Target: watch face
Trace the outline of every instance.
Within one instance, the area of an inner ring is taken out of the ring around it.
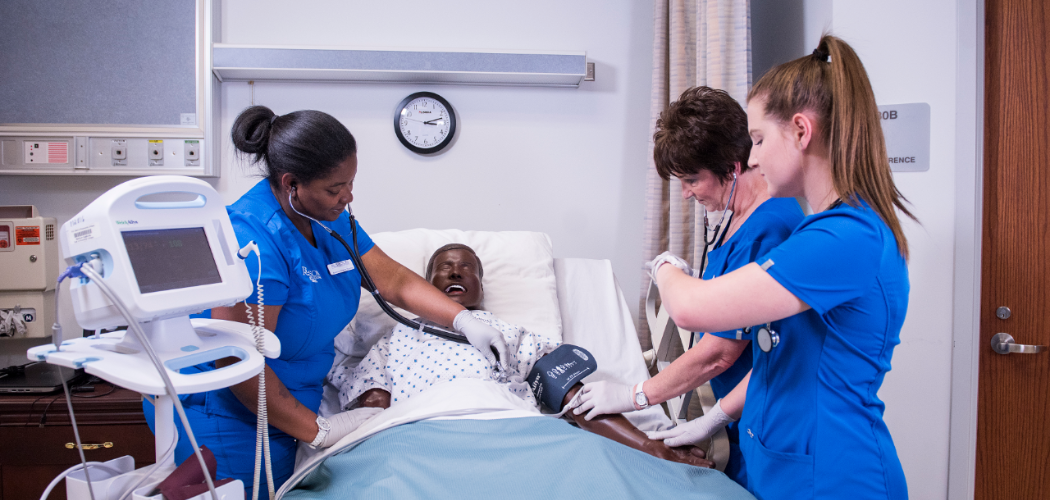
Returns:
[[[408,96],[399,104],[395,117],[395,132],[401,143],[411,151],[422,154],[432,153],[442,150],[450,143],[455,133],[456,121],[454,112],[450,104],[444,99],[436,94],[428,92],[419,92]]]

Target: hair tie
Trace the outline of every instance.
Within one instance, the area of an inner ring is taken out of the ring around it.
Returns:
[[[278,115],[274,114],[275,115],[271,117],[270,122],[269,121],[271,128],[278,117]]]
[[[819,60],[823,62],[829,62],[830,54],[825,50],[821,50],[819,47],[812,52],[812,56],[816,57]]]

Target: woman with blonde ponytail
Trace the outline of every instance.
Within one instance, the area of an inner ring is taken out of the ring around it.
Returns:
[[[740,447],[745,459],[748,489],[759,498],[794,498],[907,499],[907,483],[890,434],[883,420],[884,405],[876,395],[890,364],[906,313],[910,286],[907,267],[908,247],[897,212],[914,219],[893,182],[874,95],[864,67],[849,44],[826,34],[812,54],[775,67],[755,84],[748,96],[748,127],[753,143],[748,164],[765,177],[771,197],[804,197],[813,210],[783,243],[736,272],[708,281],[693,280],[674,265],[653,269],[666,308],[678,326],[695,331],[717,331],[766,324],[792,316],[815,318],[808,329],[779,332],[758,328],[752,372],[705,416],[677,427],[675,443],[702,441],[727,422],[740,419]]]

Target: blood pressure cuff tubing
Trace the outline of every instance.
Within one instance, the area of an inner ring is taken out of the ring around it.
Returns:
[[[588,375],[596,371],[597,365],[595,358],[584,348],[568,344],[564,344],[559,347],[536,362],[526,380],[537,400],[549,409],[559,413],[562,409],[564,397],[570,389]]]

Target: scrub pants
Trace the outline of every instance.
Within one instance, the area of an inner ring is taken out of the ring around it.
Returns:
[[[216,456],[218,479],[231,478],[242,480],[245,488],[245,499],[252,499],[256,443],[256,423],[224,416],[204,414],[193,405],[185,405],[184,409],[199,446],[207,446]],[[282,431],[270,426],[270,451],[275,490],[279,489],[293,474],[297,441]],[[174,414],[179,438],[176,447],[174,460],[177,465],[188,459],[197,460],[176,410]],[[154,407],[148,400],[144,400],[143,409],[151,430],[155,432]],[[260,498],[267,498],[265,463],[264,458],[260,478]]]

